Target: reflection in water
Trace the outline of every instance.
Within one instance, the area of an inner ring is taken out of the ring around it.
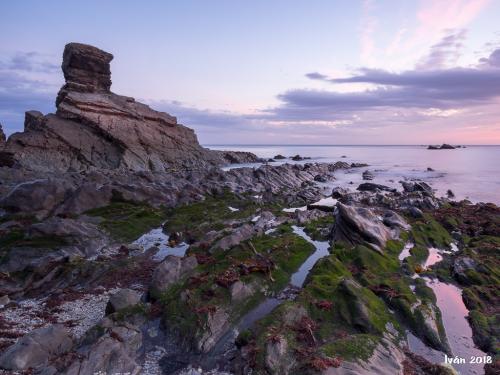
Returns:
[[[402,261],[406,258],[410,256],[410,250],[414,247],[414,243],[410,242],[407,242],[399,255],[399,260]]]
[[[298,287],[302,287],[305,280],[309,272],[319,259],[329,255],[329,242],[325,241],[314,241],[306,234],[302,228],[296,226],[292,226],[294,233],[300,236],[315,246],[316,250],[301,266],[297,272],[292,275],[290,283],[294,286]]]
[[[439,254],[440,250],[436,248],[432,247],[430,247],[429,249],[428,247],[429,255],[424,264],[424,268],[426,268],[430,267],[435,264],[441,261],[444,258]]]
[[[188,244],[182,243],[175,247],[169,247],[168,240],[169,236],[163,232],[162,227],[156,228],[144,234],[140,238],[133,242],[134,245],[140,245],[146,250],[154,246],[158,247],[158,251],[153,257],[153,259],[159,261],[163,260],[166,256],[170,255],[174,255],[182,257],[184,256],[189,246]]]
[[[472,338],[472,330],[466,318],[469,312],[463,302],[461,294],[461,289],[454,285],[445,283],[427,278],[423,278],[426,282],[428,286],[432,288],[437,298],[437,305],[441,312],[444,326],[446,333],[453,355],[465,359],[465,364],[452,364],[461,375],[472,375],[484,373],[483,364],[473,364],[469,363],[472,356],[483,356],[487,354],[475,347]],[[435,352],[428,357],[428,351],[422,352],[418,352],[419,346],[413,347],[409,339],[410,349],[415,352],[425,357],[431,361],[435,361]],[[444,353],[442,357],[439,363],[444,362]]]

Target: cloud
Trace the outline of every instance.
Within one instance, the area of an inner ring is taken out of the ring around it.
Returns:
[[[4,132],[9,135],[15,132],[22,131],[24,122],[24,115],[25,111],[34,109],[47,113],[53,111],[55,108],[54,102],[57,89],[50,90],[51,86],[44,82],[30,80],[18,75],[5,73],[0,71],[0,122],[2,123]]]
[[[6,60],[4,61],[0,61],[0,69],[7,70],[30,72],[59,73],[61,69],[60,65],[55,64],[47,59],[44,55],[40,54],[37,52],[32,51],[30,52],[18,52]]]
[[[376,87],[364,91],[344,93],[324,90],[308,90],[300,89],[288,91],[278,96],[284,105],[275,110],[277,114],[292,114],[309,113],[321,109],[326,117],[338,112],[356,111],[382,107],[411,108],[438,108],[443,109],[482,104],[500,96],[500,65],[498,65],[500,53],[500,49],[493,52],[489,58],[480,60],[482,64],[472,68],[461,68],[430,70],[414,70],[397,73],[374,69],[360,69],[359,74],[344,78],[329,78],[320,73],[311,73],[307,75],[310,79],[322,80],[333,84],[354,83],[370,84]],[[318,111],[315,117],[320,116]]]
[[[460,29],[458,30],[448,30],[448,34],[442,38],[439,42],[431,46],[430,53],[422,59],[420,63],[417,65],[417,69],[440,69],[454,65],[460,56],[464,41],[467,33],[466,29]]]
[[[490,56],[488,58],[484,58],[480,59],[480,63],[481,63],[487,66],[495,68],[500,68],[500,48],[492,52]]]

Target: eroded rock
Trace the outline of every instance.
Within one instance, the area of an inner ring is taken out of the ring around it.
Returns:
[[[365,244],[377,251],[382,253],[384,247],[387,241],[392,238],[392,234],[389,228],[383,224],[376,214],[371,209],[345,205],[339,202],[337,202],[336,219],[333,229],[333,238],[337,241],[344,241],[352,245],[361,244]]]
[[[50,358],[62,355],[70,350],[73,344],[72,337],[63,325],[53,325],[51,326],[37,329],[19,339],[17,343],[8,348],[0,358],[0,368],[11,370],[22,370],[46,364]]]

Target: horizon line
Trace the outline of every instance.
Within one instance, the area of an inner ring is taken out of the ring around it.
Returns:
[[[201,144],[206,147],[213,146],[246,146],[244,147],[253,146],[288,146],[305,147],[312,146],[323,147],[330,146],[328,147],[345,146],[368,146],[372,147],[387,146],[414,146],[427,147],[430,145],[441,145],[437,143],[433,144],[266,144],[262,143],[262,144],[255,143],[249,144],[227,143],[220,143],[216,144]],[[472,147],[481,146],[496,147],[500,146],[500,144],[456,144],[456,146],[463,146]]]

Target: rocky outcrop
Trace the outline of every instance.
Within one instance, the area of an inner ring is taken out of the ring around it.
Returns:
[[[195,269],[198,264],[195,257],[187,257],[183,258],[172,255],[168,255],[156,268],[153,273],[151,287],[151,291],[154,295],[163,292],[170,286],[182,278],[187,276],[188,273]]]
[[[427,149],[430,150],[438,150],[449,149],[453,149],[458,148],[448,144],[442,144],[441,146],[429,145]]]
[[[73,341],[67,330],[62,325],[55,325],[35,330],[24,336],[14,345],[9,348],[0,358],[0,368],[17,371],[44,365],[52,358],[59,356],[69,351],[73,345]]]
[[[77,43],[69,43],[64,49],[62,68],[66,82],[59,92],[56,101],[57,113],[44,116],[39,112],[31,111],[26,113],[24,132],[12,134],[6,144],[2,154],[13,157],[2,164],[44,171],[57,171],[103,169],[166,171],[176,169],[199,169],[207,166],[235,162],[256,160],[255,155],[248,153],[231,153],[213,152],[200,146],[193,130],[177,123],[176,118],[166,113],[156,111],[132,98],[118,95],[111,92],[111,80],[110,63],[112,55],[95,47]]]
[[[336,221],[333,230],[333,239],[336,241],[344,241],[352,245],[361,244],[367,245],[377,251],[382,252],[387,241],[392,238],[392,234],[390,230],[371,209],[345,205],[339,202],[337,202]]]
[[[0,150],[2,149],[6,141],[6,137],[4,131],[3,133],[3,128],[1,122],[0,125]]]
[[[110,298],[106,307],[106,314],[111,314],[117,311],[119,311],[136,305],[140,302],[141,294],[134,290],[130,289],[122,289],[117,292],[113,294]]]

